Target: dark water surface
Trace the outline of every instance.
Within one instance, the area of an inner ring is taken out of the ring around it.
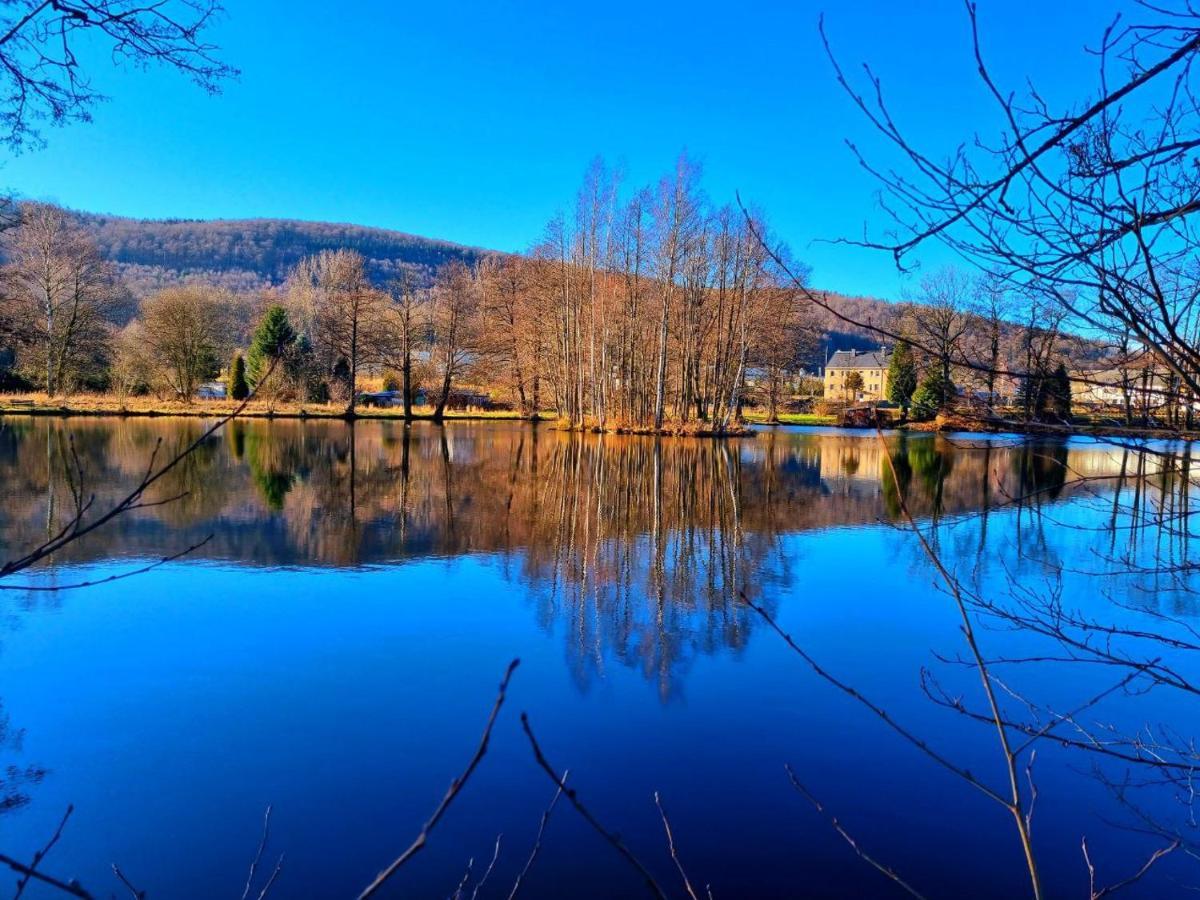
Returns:
[[[733,442],[570,435],[512,423],[251,422],[232,424],[186,461],[153,495],[180,500],[131,513],[15,582],[46,587],[114,575],[208,539],[187,557],[142,575],[78,591],[0,593],[0,759],[7,809],[0,813],[0,851],[26,860],[51,835],[69,802],[77,811],[45,866],[107,897],[116,891],[112,861],[152,897],[240,897],[267,803],[275,810],[265,868],[287,852],[274,897],[351,897],[412,840],[474,748],[507,661],[522,658],[487,757],[422,853],[395,878],[390,896],[451,896],[473,858],[469,897],[502,835],[497,864],[478,897],[507,897],[555,788],[534,763],[518,719],[526,710],[551,763],[567,769],[580,797],[677,895],[680,891],[651,794],[660,792],[690,876],[718,897],[899,897],[788,784],[785,762],[864,844],[931,897],[1018,897],[1029,893],[1021,855],[1008,814],[905,742],[807,667],[736,594],[742,588],[825,666],[992,785],[1005,785],[993,731],[932,703],[920,689],[923,666],[975,703],[979,681],[936,657],[965,653],[956,611],[899,515],[902,495],[948,564],[984,592],[1043,584],[1067,562],[1062,597],[1114,620],[1139,623],[1164,610],[1193,617],[1190,596],[1171,587],[1093,574],[1114,536],[1099,529],[1133,488],[1100,477],[1130,465],[1128,451],[1088,441],[890,435],[885,448],[873,434],[781,429]],[[159,438],[166,454],[200,432],[197,420],[15,419],[0,419],[0,557],[9,558],[56,532],[70,516],[73,452],[98,509],[138,481]],[[1157,841],[1103,824],[1128,813],[1090,772],[1091,760],[1050,745],[1038,754],[1035,838],[1051,896],[1087,896],[1080,840],[1086,833],[1109,881],[1132,873]],[[522,897],[640,896],[640,881],[564,801],[555,811]],[[1094,691],[1096,673],[1074,666],[1024,688],[1066,706]],[[1193,870],[1180,858],[1121,896],[1173,897]],[[1115,697],[1149,719],[1170,717],[1170,700]],[[1016,652],[1024,637],[984,628],[982,642]]]

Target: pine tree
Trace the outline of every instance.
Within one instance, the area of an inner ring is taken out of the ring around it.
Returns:
[[[914,393],[918,386],[918,372],[911,348],[907,342],[900,341],[891,355],[887,376],[888,384],[888,399],[898,404],[907,411],[912,401]]]
[[[246,377],[246,365],[243,357],[240,353],[235,355],[231,368],[230,387],[230,395],[235,400],[244,400],[249,394],[249,387]]]
[[[278,305],[273,305],[266,310],[253,335],[248,357],[248,375],[250,384],[257,389],[261,380],[270,368],[273,362],[286,354],[296,342],[297,335],[284,308]]]

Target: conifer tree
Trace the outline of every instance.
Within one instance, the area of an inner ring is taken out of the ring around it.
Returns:
[[[240,401],[245,399],[249,394],[249,387],[246,377],[246,365],[243,357],[239,352],[235,357],[231,366],[230,387],[230,394],[232,399]]]
[[[273,361],[284,356],[294,344],[297,336],[286,311],[282,306],[274,305],[269,307],[255,330],[248,356],[248,382],[257,389],[262,379],[270,368]]]
[[[887,376],[888,386],[888,399],[900,405],[907,412],[918,385],[918,372],[910,345],[904,341],[900,341],[891,355]]]
[[[953,385],[944,380],[940,367],[931,367],[912,396],[910,413],[913,419],[920,421],[924,421],[934,418],[944,405],[944,398],[953,393]]]
[[[1068,422],[1071,418],[1071,382],[1065,364],[1060,362],[1058,366],[1047,381],[1044,402],[1045,412],[1050,419],[1059,422]]]

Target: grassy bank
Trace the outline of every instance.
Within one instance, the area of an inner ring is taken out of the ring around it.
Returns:
[[[84,394],[51,398],[44,394],[0,395],[0,415],[99,416],[188,417],[219,417],[233,412],[240,405],[234,400],[196,400],[188,403],[151,397],[123,397],[101,394]],[[252,400],[240,415],[247,418],[344,418],[345,412],[344,404],[331,404],[259,401]],[[447,410],[444,419],[479,419],[520,420],[526,418],[517,411],[505,410],[483,411]],[[357,418],[382,419],[404,419],[402,408],[359,407],[356,411]],[[433,407],[414,407],[414,419],[433,419]],[[542,413],[542,418],[554,419],[553,413]]]
[[[1102,417],[1090,416],[1077,416],[1068,424],[1025,422],[1013,418],[978,416],[960,413],[941,413],[932,421],[903,423],[898,427],[912,432],[956,432],[1009,433],[1039,436],[1068,437],[1123,438],[1141,440],[1195,440],[1200,438],[1200,431],[1179,430],[1162,425],[1148,427],[1124,425]]]
[[[790,425],[821,426],[834,426],[838,424],[838,417],[834,415],[822,415],[811,413],[781,413],[778,417],[778,421],[773,424]],[[745,419],[754,424],[767,424],[765,413],[755,410],[748,410],[745,414]]]
[[[216,417],[229,414],[237,408],[239,402],[231,400],[194,400],[190,402],[146,396],[124,397],[108,394],[84,394],[50,397],[43,393],[0,395],[0,415],[181,417]],[[240,416],[247,418],[344,418],[345,405],[252,400]],[[524,420],[529,418],[514,410],[447,410],[444,417],[448,420]],[[750,430],[738,427],[717,435],[698,424],[685,426],[667,426],[662,433],[679,436],[736,436],[750,434]],[[827,426],[837,424],[837,416],[786,413],[780,415],[778,424]],[[401,407],[384,408],[360,406],[355,413],[359,419],[404,419]],[[652,428],[622,426],[611,429],[616,433],[649,434],[655,432]],[[428,420],[433,418],[433,408],[428,406],[414,407],[414,419]],[[746,416],[747,424],[765,424],[765,415],[752,409]],[[552,423],[557,419],[553,411],[543,411],[539,419]]]

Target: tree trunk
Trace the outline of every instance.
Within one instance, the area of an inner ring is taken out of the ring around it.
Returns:
[[[406,342],[403,352],[402,373],[403,413],[405,420],[412,421],[412,386],[411,382],[412,364],[411,351]]]

